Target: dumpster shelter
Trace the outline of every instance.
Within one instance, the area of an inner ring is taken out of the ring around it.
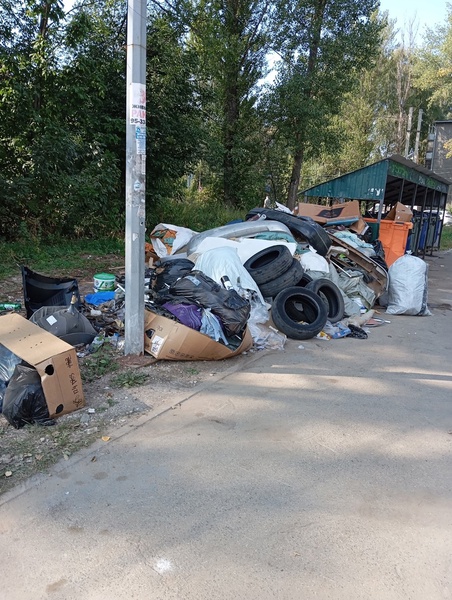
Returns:
[[[452,182],[417,164],[399,155],[392,156],[370,165],[302,191],[300,195],[306,203],[312,198],[318,203],[341,202],[349,200],[359,200],[363,215],[380,222],[396,204],[400,203],[411,209],[413,226],[409,235],[406,249],[417,255],[425,256],[427,250],[432,254],[434,249],[439,249],[449,186]]]

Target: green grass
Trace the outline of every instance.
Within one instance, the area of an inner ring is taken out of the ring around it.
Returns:
[[[57,240],[53,243],[35,242],[26,240],[9,243],[0,241],[0,280],[18,273],[19,265],[25,265],[38,272],[54,276],[72,275],[76,271],[92,270],[92,256],[118,255],[118,259],[124,255],[124,240],[109,238],[104,239]]]
[[[11,242],[0,241],[0,281],[18,273],[20,265],[25,265],[37,272],[51,276],[79,276],[80,273],[93,271],[93,257],[112,256],[116,255],[119,261],[124,255],[124,240],[121,236],[117,238],[85,239],[57,239],[50,242],[37,240],[27,239]],[[182,200],[167,201],[161,205],[153,208],[150,214],[154,221],[187,227],[195,231],[200,232],[223,225],[231,221],[244,218],[247,211],[243,209],[235,209],[214,201],[210,198],[202,197],[199,199],[186,198]],[[149,234],[154,227],[149,226],[147,230],[146,241],[149,241]]]
[[[452,225],[448,226],[444,226],[442,231],[440,248],[442,249],[440,250],[445,250],[452,249]]]
[[[123,372],[113,376],[111,380],[111,386],[117,388],[125,388],[136,387],[144,385],[149,381],[149,375],[145,373],[141,373],[131,370],[127,370]]]
[[[118,363],[114,360],[115,354],[113,347],[106,341],[96,352],[81,360],[81,372],[82,380],[88,383],[92,382],[111,372],[118,370]]]
[[[220,226],[234,220],[243,219],[248,211],[244,209],[230,207],[209,198],[202,197],[199,199],[188,198],[183,200],[178,200],[166,201],[164,205],[156,207],[156,214],[160,222],[172,224],[190,228],[195,231],[200,232]]]

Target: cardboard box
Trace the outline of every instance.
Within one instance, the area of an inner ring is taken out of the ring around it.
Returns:
[[[40,376],[44,394],[51,419],[71,412],[85,406],[81,377],[76,352],[72,346],[34,324],[16,313],[12,313],[0,317],[0,343],[35,368]]]
[[[368,225],[365,220],[361,217],[357,220],[357,221],[347,227],[347,228],[358,235],[363,235],[366,231],[368,229]]]
[[[215,341],[208,336],[177,322],[149,311],[145,311],[145,351],[158,359],[175,360],[220,360],[236,356],[252,347],[252,339],[250,331],[246,328],[241,345],[234,352],[221,343]]]
[[[396,204],[385,217],[385,220],[389,220],[403,222],[411,222],[413,214],[410,208],[406,206],[399,202],[396,203]]]
[[[338,224],[344,224],[346,225],[358,221],[361,216],[359,202],[356,200],[351,201],[340,204],[334,204],[330,207],[306,203],[300,203],[295,207],[294,214],[298,216],[306,216],[310,217],[319,224],[327,225]]]

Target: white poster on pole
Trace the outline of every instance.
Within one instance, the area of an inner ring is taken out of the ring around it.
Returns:
[[[145,84],[135,83],[131,82],[130,87],[131,100],[130,105],[130,124],[142,126],[146,126],[146,88]]]

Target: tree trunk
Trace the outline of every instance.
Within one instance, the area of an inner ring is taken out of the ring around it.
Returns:
[[[42,44],[46,40],[48,31],[50,6],[50,4],[48,1],[42,4],[42,12],[40,18],[38,38]],[[43,105],[43,81],[42,64],[39,69],[35,83],[35,87],[34,108],[36,112],[40,112]]]
[[[325,8],[327,0],[317,0],[314,8],[314,12],[311,23],[311,38],[309,48],[309,53],[306,76],[308,80],[315,70],[317,66],[318,53],[321,39],[321,34]],[[291,176],[288,190],[287,205],[290,210],[294,209],[296,203],[304,154],[303,142],[303,124],[301,124],[301,129],[296,136],[297,140],[295,154],[293,160]],[[304,97],[308,102],[312,95],[312,86],[309,82],[304,91]]]
[[[235,145],[235,134],[239,117],[238,98],[238,91],[236,81],[227,88],[225,103],[225,113],[224,136],[223,143],[224,143],[223,166],[223,181],[224,197],[225,203],[231,206],[236,206],[238,203],[237,191],[235,183],[235,162],[233,152]]]
[[[301,170],[303,159],[303,151],[299,150],[294,156],[292,169],[288,192],[287,206],[290,210],[294,209],[297,202],[297,198],[300,179]]]

